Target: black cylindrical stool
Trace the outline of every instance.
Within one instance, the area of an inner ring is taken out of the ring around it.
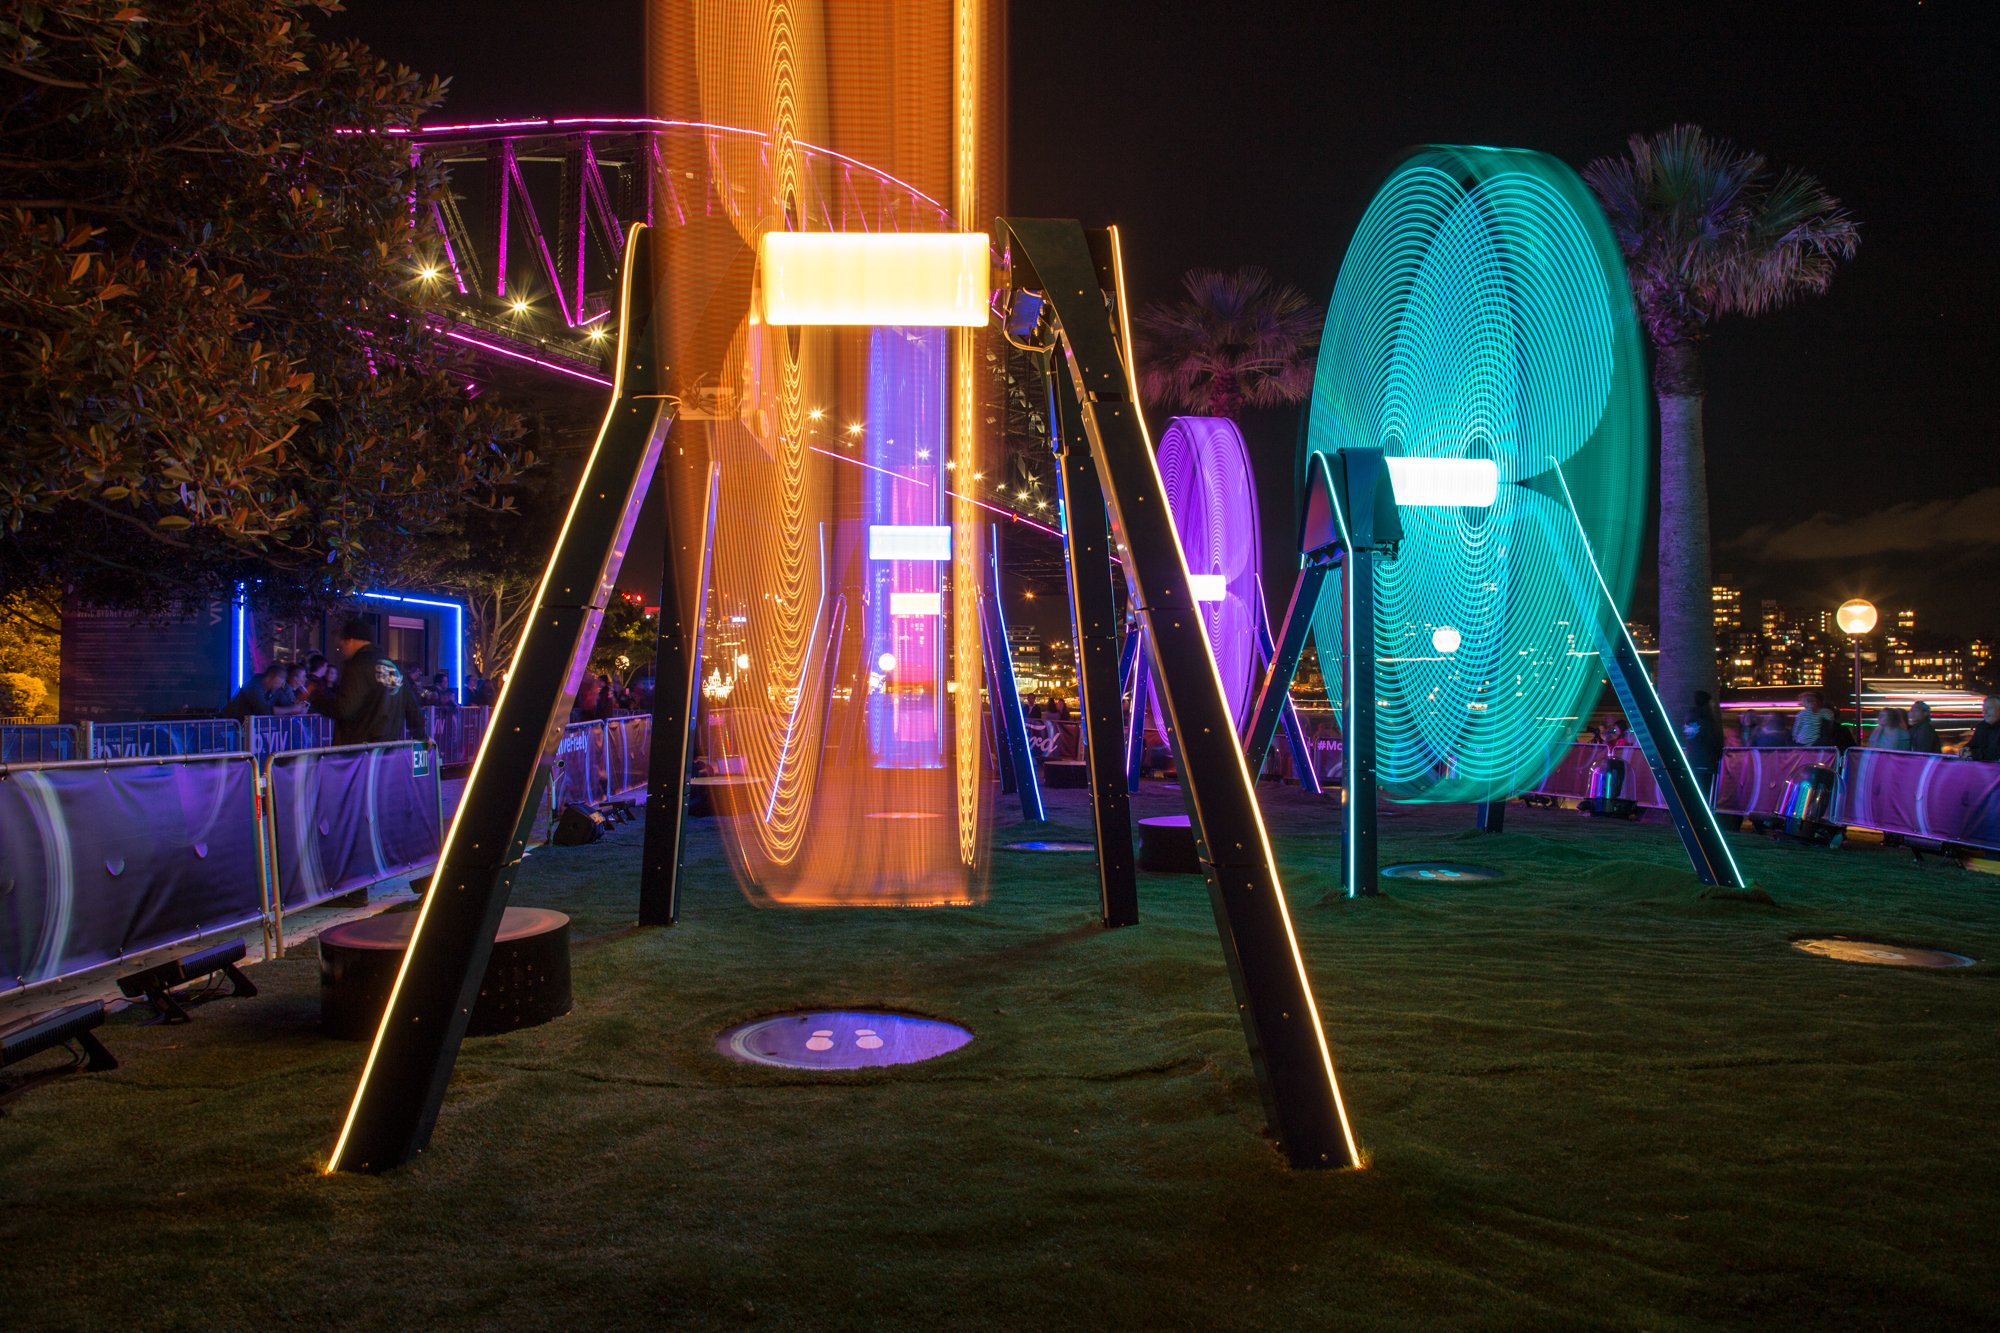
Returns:
[[[1051,789],[1086,789],[1089,784],[1088,766],[1085,760],[1078,759],[1050,759],[1042,767],[1043,785]]]
[[[492,1035],[537,1025],[569,1012],[572,1006],[568,916],[545,908],[506,908],[467,1029],[468,1036]],[[358,1040],[375,1035],[408,946],[417,916],[413,911],[386,914],[329,928],[319,936],[323,1031],[332,1036]]]
[[[1138,869],[1166,873],[1202,873],[1189,816],[1176,815],[1139,819],[1140,842],[1137,860]]]

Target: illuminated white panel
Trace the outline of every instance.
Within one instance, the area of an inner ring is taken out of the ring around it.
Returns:
[[[940,592],[907,592],[897,591],[890,594],[890,616],[897,617],[941,616],[942,611]]]
[[[871,560],[943,561],[951,558],[952,527],[945,525],[927,526],[909,525],[870,525],[867,554]]]
[[[1219,574],[1190,574],[1189,579],[1190,590],[1195,601],[1208,603],[1221,602],[1227,599],[1227,576]]]
[[[1396,500],[1400,506],[1458,506],[1484,508],[1492,505],[1497,497],[1498,474],[1496,462],[1489,459],[1464,459],[1391,457],[1386,459]]]
[[[759,245],[764,320],[771,325],[875,325],[980,327],[987,322],[991,282],[988,239],[983,233],[805,232],[767,232]]]

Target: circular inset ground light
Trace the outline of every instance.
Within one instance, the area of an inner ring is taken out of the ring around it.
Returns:
[[[971,1042],[973,1034],[956,1024],[904,1014],[863,1011],[812,1011],[765,1018],[738,1025],[717,1035],[717,1050],[737,1061],[797,1070],[837,1071],[915,1063],[942,1056]]]
[[[1948,969],[1970,967],[1978,960],[1956,953],[1933,949],[1835,937],[1793,940],[1793,947],[1809,954],[1849,963],[1901,967]]]
[[[1505,873],[1492,867],[1465,863],[1439,862],[1413,862],[1394,864],[1382,867],[1378,873],[1385,878],[1413,880],[1437,883],[1465,883],[1503,879]]]
[[[1034,853],[1093,853],[1097,850],[1093,842],[1049,840],[1028,840],[1005,844],[1005,849],[1009,850]]]

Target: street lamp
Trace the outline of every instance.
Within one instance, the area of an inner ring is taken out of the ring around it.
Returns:
[[[1861,743],[1864,729],[1862,704],[1861,637],[1874,630],[1878,617],[1877,608],[1866,599],[1856,598],[1844,602],[1835,612],[1836,625],[1850,636],[1854,658],[1854,704],[1856,715],[1855,742]]]

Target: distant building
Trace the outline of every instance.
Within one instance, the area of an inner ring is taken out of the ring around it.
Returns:
[[[1719,631],[1733,631],[1741,629],[1741,593],[1739,589],[1719,583],[1711,588],[1714,622],[1714,627]]]

